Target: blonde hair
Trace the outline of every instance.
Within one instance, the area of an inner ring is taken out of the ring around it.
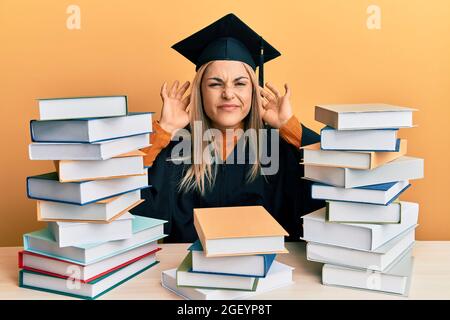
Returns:
[[[208,140],[213,140],[211,134],[212,125],[210,120],[206,114],[203,107],[201,92],[201,82],[206,69],[214,61],[210,61],[199,68],[193,80],[192,84],[190,102],[188,108],[190,109],[191,149],[192,160],[189,168],[185,170],[184,175],[179,183],[179,190],[185,192],[196,189],[203,195],[207,186],[212,188],[215,182],[217,171],[217,164],[211,159],[218,158],[220,154],[218,145],[215,143],[207,145],[207,141],[204,141],[203,137],[208,137]],[[256,132],[254,139],[250,139],[249,147],[255,152],[256,158],[251,168],[247,174],[246,181],[251,182],[260,174],[261,164],[260,166],[259,143],[260,143],[258,134],[263,125],[260,115],[260,109],[262,106],[262,100],[259,93],[259,85],[254,70],[247,64],[243,63],[252,84],[252,101],[249,113],[244,120],[244,130],[253,129],[252,132]],[[194,123],[198,121],[202,123],[201,132],[196,132]],[[206,154],[207,160],[204,159],[204,151],[210,147],[210,152]],[[248,143],[244,140],[244,146]]]

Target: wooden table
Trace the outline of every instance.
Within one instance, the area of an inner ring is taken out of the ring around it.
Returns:
[[[408,298],[399,296],[353,289],[325,286],[321,284],[321,272],[322,264],[308,261],[305,254],[305,243],[287,243],[286,245],[290,252],[289,254],[278,255],[277,260],[295,267],[294,276],[295,284],[256,296],[255,299],[390,299],[450,299],[450,241],[416,241],[413,252],[415,258],[410,293]],[[158,253],[159,264],[100,297],[99,299],[131,299],[135,300],[150,299],[180,299],[179,297],[162,287],[160,281],[161,271],[177,267],[185,255],[188,244],[161,244],[163,250]],[[18,277],[17,252],[23,248],[17,247],[5,247],[0,249],[0,299],[74,299],[67,297],[18,287]]]

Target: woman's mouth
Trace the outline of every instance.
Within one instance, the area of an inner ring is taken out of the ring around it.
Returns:
[[[239,106],[235,104],[223,104],[218,106],[219,109],[225,111],[233,111],[239,108]]]

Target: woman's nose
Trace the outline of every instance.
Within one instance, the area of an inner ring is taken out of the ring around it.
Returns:
[[[222,97],[225,99],[229,99],[233,98],[234,95],[231,89],[226,87],[225,87],[222,93]]]

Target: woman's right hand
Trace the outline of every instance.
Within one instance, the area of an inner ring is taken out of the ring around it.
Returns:
[[[188,80],[179,88],[179,83],[177,79],[173,84],[169,92],[167,89],[167,84],[168,83],[164,82],[161,89],[161,96],[163,103],[159,125],[167,132],[173,133],[177,130],[183,128],[189,124],[189,114],[190,110],[187,110],[190,100],[190,94],[183,98],[184,94],[189,87],[190,84]]]

